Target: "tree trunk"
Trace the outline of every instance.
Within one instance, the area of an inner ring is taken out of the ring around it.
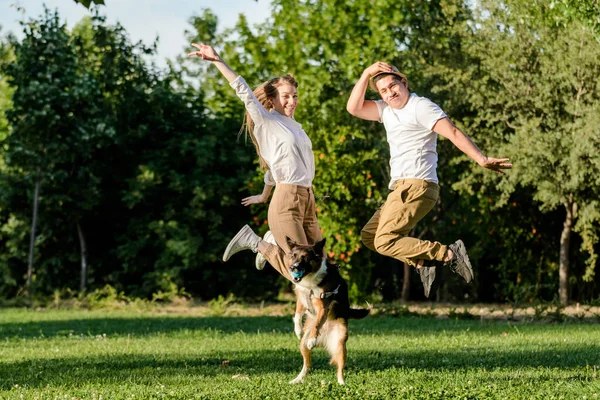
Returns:
[[[78,234],[80,244],[81,254],[81,267],[80,288],[80,292],[84,291],[86,287],[87,277],[87,248],[83,231],[79,222],[76,223]]]
[[[562,305],[567,305],[568,301],[568,285],[569,263],[569,256],[571,233],[576,210],[576,205],[573,200],[571,195],[564,203],[566,211],[566,214],[561,235],[560,242],[559,269],[559,300]]]
[[[33,203],[33,211],[31,227],[30,244],[29,249],[27,274],[26,289],[29,293],[31,286],[33,271],[33,266],[35,243],[36,231],[38,208],[40,185],[41,187],[41,172],[38,168],[35,186],[34,196]]]
[[[410,293],[410,283],[411,267],[407,263],[403,263],[403,281],[401,295],[401,299],[403,303],[404,303],[408,302]]]

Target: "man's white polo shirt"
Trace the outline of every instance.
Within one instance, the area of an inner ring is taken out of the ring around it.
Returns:
[[[437,134],[431,130],[436,122],[446,116],[443,110],[430,100],[412,93],[406,105],[401,109],[394,109],[381,100],[376,101],[379,111],[380,121],[384,124],[390,149],[391,180],[389,186],[393,190],[393,182],[400,179],[421,179],[431,182],[439,183],[436,172],[438,156],[436,150]]]

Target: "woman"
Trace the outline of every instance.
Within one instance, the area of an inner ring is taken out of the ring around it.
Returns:
[[[262,255],[278,272],[292,282],[292,278],[286,260],[290,250],[287,245],[286,236],[298,243],[313,244],[322,238],[316,215],[315,197],[311,187],[315,172],[314,157],[312,150],[312,143],[300,124],[293,119],[294,113],[298,103],[297,84],[293,77],[289,75],[275,78],[263,83],[253,92],[241,76],[237,75],[222,59],[210,45],[191,43],[198,49],[187,56],[197,56],[213,63],[228,81],[240,99],[244,102],[246,110],[246,129],[256,148],[261,166],[267,169],[263,199],[267,198],[270,191],[275,187],[268,211],[269,226],[277,245],[271,244],[257,236],[246,224],[229,243],[222,258],[225,262],[234,254],[243,250],[249,249]]]

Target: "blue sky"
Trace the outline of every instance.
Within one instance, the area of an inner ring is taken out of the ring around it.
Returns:
[[[190,48],[184,37],[184,30],[189,29],[187,21],[193,14],[201,14],[203,9],[210,8],[219,18],[219,24],[220,30],[231,27],[235,24],[240,14],[245,14],[250,24],[262,23],[270,16],[270,0],[191,0],[105,0],[106,7],[101,6],[102,13],[106,15],[109,23],[120,22],[130,35],[133,41],[142,40],[149,45],[158,34],[160,39],[159,43],[157,64],[164,65],[164,58],[173,58],[177,55],[183,54]],[[0,24],[2,28],[1,35],[11,31],[20,37],[21,29],[18,22],[22,17],[20,12],[12,5],[17,4],[25,9],[25,17],[36,17],[42,13],[44,2],[50,10],[58,8],[61,17],[71,27],[89,12],[85,7],[77,4],[72,0],[0,0]]]

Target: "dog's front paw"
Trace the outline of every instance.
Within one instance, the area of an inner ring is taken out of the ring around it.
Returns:
[[[296,313],[294,316],[293,320],[294,324],[294,331],[299,340],[302,338],[303,329],[302,324],[302,314]]]
[[[306,341],[306,347],[310,350],[311,350],[316,346],[317,342],[317,338],[311,338]]]
[[[288,383],[293,384],[299,384],[303,383],[303,377],[297,376],[299,377],[297,377]]]

